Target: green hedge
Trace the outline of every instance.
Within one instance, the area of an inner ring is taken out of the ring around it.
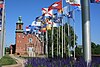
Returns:
[[[16,61],[9,56],[7,55],[3,56],[0,60],[0,66],[9,65],[16,64]]]

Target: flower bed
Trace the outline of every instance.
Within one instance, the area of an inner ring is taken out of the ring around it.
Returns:
[[[75,62],[73,59],[74,58],[34,58],[28,59],[26,63],[25,64],[26,67],[86,67],[86,63],[82,57],[78,58]],[[89,67],[95,67],[93,66],[99,67],[100,65],[100,57],[95,57],[91,58],[93,59]]]

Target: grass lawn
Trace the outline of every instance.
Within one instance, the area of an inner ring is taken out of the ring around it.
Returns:
[[[0,66],[9,65],[16,64],[16,61],[9,56],[10,55],[7,55],[3,56],[0,60]]]

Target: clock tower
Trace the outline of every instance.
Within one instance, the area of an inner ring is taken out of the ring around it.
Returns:
[[[20,16],[19,15],[18,20],[16,24],[16,29],[15,34],[16,32],[16,39],[15,37],[16,41],[16,53],[19,54],[19,50],[22,49],[23,44],[21,42],[24,30],[23,32],[23,26],[22,17]]]

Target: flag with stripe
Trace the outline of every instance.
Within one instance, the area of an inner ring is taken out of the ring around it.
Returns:
[[[30,29],[27,25],[26,27],[26,31],[30,31]]]

